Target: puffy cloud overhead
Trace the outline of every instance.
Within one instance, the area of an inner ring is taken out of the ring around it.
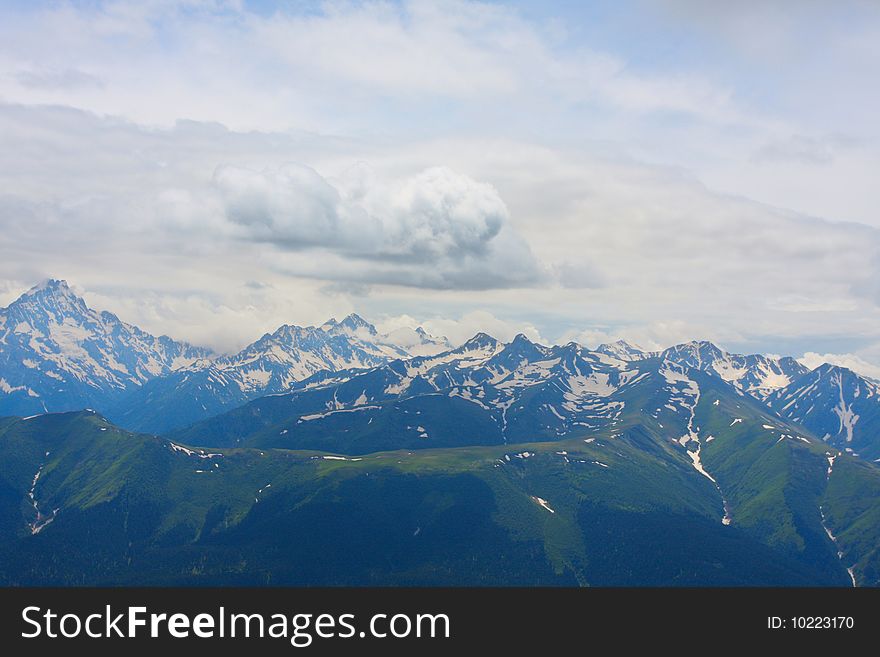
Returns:
[[[216,170],[212,180],[232,236],[277,246],[281,251],[325,250],[330,258],[347,258],[349,262],[326,268],[287,266],[287,271],[317,278],[398,284],[419,287],[479,289],[540,284],[544,276],[525,242],[509,226],[509,211],[494,188],[445,167],[432,167],[408,178],[385,185],[359,177],[335,185],[306,165],[286,164],[277,169],[257,171],[224,165]]]
[[[369,217],[354,216],[344,208],[338,191],[313,169],[302,165],[288,164],[276,170],[258,172],[231,166],[221,166],[214,174],[213,183],[219,193],[226,217],[234,226],[240,228],[241,237],[276,244],[294,249],[322,246],[353,248],[358,244],[356,228],[366,229],[368,236],[374,226],[366,226]]]
[[[724,8],[697,2],[498,3],[443,1],[288,3],[211,0],[100,0],[95,2],[7,3],[0,10],[0,303],[6,303],[41,277],[63,277],[78,285],[90,303],[150,329],[225,350],[235,348],[283,322],[313,323],[355,311],[414,341],[413,325],[458,342],[480,329],[507,339],[520,332],[547,342],[573,338],[591,344],[622,337],[654,348],[693,338],[711,338],[729,349],[783,353],[836,361],[868,374],[880,365],[880,186],[880,91],[874,82],[880,61],[880,11],[874,3],[738,3]]]
[[[233,258],[260,252],[268,268],[311,279],[447,289],[482,289],[543,285],[552,282],[552,272],[537,260],[510,220],[510,213],[498,191],[490,184],[445,166],[429,166],[430,160],[395,171],[385,164],[388,156],[352,142],[340,157],[327,147],[341,140],[302,135],[235,133],[213,124],[182,122],[171,128],[150,128],[67,109],[0,105],[0,125],[8,129],[0,139],[9,150],[0,155],[2,174],[13,193],[0,198],[10,225],[2,240],[45,251],[54,239],[69,242],[103,240],[109,244],[103,258],[111,259],[122,250],[152,243],[154,254],[215,254]],[[87,176],[78,154],[97,145],[103,155],[94,161]],[[47,165],[23,173],[19,154],[26,151]],[[295,155],[309,159],[336,175],[323,175],[314,167],[289,161]],[[28,240],[36,225],[53,229],[38,241]],[[375,169],[358,160],[364,155],[377,162]],[[258,169],[250,164],[256,159],[265,165]],[[15,266],[31,267],[24,259]]]

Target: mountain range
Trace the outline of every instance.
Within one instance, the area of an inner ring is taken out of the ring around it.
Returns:
[[[650,352],[621,341],[590,349],[573,342],[545,347],[520,334],[507,344],[481,332],[457,347],[420,329],[384,336],[357,314],[316,327],[282,326],[236,354],[223,356],[141,331],[106,313],[95,313],[61,281],[49,281],[0,311],[0,416],[0,441],[0,581],[15,584],[229,584],[878,585],[880,575],[880,386],[842,367],[826,364],[811,370],[792,358],[731,354],[704,340]]]
[[[182,427],[240,405],[261,396],[285,392],[295,383],[320,371],[372,367],[394,358],[408,357],[410,348],[426,354],[450,347],[445,339],[429,336],[419,326],[409,337],[407,348],[392,342],[355,313],[339,321],[331,319],[320,327],[284,325],[235,354],[197,362],[147,382],[113,404],[107,406],[108,415],[127,428],[158,433]]]
[[[62,281],[52,279],[33,288],[0,312],[0,415],[21,415],[95,408],[125,428],[153,433],[177,431],[268,395],[290,393],[307,381],[312,389],[322,380],[329,386],[340,379],[327,376],[335,371],[359,378],[386,364],[391,368],[366,378],[365,389],[378,377],[395,377],[394,371],[417,371],[390,397],[416,394],[420,387],[454,389],[451,395],[490,395],[488,403],[498,405],[495,415],[513,405],[501,420],[492,420],[495,432],[502,425],[515,436],[528,431],[564,431],[567,424],[597,422],[612,413],[616,397],[610,387],[626,386],[636,363],[667,362],[721,378],[741,393],[760,400],[782,416],[795,421],[837,447],[872,460],[880,458],[880,385],[845,368],[828,364],[812,370],[790,357],[729,354],[710,342],[696,341],[676,345],[661,352],[648,352],[622,341],[601,345],[592,351],[574,343],[546,348],[518,335],[508,346],[482,333],[454,349],[445,338],[431,337],[420,327],[383,335],[357,314],[315,326],[284,325],[234,354],[215,356],[208,350],[163,336],[155,337],[107,312],[94,311]],[[558,396],[560,375],[584,376],[583,381],[564,379],[576,387],[567,393],[582,400],[555,400],[535,408],[514,406],[511,391],[528,388],[528,400]],[[461,353],[473,353],[479,343],[493,352],[491,361],[460,360]],[[540,386],[521,385],[534,379]],[[516,368],[523,363],[533,364],[529,369]],[[516,373],[503,382],[500,375]]]

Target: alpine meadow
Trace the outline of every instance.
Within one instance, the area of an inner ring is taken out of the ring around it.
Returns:
[[[782,2],[443,0],[13,0],[0,5],[0,588],[259,587],[495,588],[751,587],[814,589],[880,587],[880,3]],[[782,605],[761,613],[760,623],[797,621]]]

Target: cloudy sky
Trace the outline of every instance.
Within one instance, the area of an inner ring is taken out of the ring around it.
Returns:
[[[46,276],[65,278],[91,303],[152,331],[231,351],[283,323],[311,324],[356,311],[386,329],[418,323],[457,342],[482,329],[506,340],[519,331],[545,342],[576,339],[588,345],[619,336],[653,348],[694,338],[710,339],[731,350],[805,355],[811,365],[830,359],[880,377],[880,6],[875,2],[706,2],[687,0],[612,2],[291,2],[204,0],[41,2],[5,0],[0,15],[0,306]]]

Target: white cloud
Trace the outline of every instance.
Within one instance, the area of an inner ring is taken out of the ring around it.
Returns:
[[[219,193],[225,216],[240,232],[241,237],[297,249],[319,246],[331,246],[352,247],[357,244],[356,228],[365,229],[367,241],[378,226],[367,226],[368,217],[351,215],[343,210],[340,193],[312,168],[295,164],[288,164],[278,169],[259,172],[232,166],[221,166],[214,172],[213,183]]]
[[[365,316],[467,317],[482,311],[493,317],[453,326],[462,336],[483,322],[509,334],[530,326],[546,336],[625,337],[657,346],[700,336],[728,344],[773,342],[773,349],[841,351],[880,361],[858,347],[875,337],[880,314],[878,230],[816,218],[851,218],[878,227],[877,84],[878,22],[867,9],[856,20],[826,4],[780,15],[780,5],[710,12],[685,2],[677,25],[621,10],[591,25],[562,14],[554,28],[506,6],[478,2],[327,3],[312,11],[253,12],[240,2],[158,1],[5,6],[0,16],[0,248],[0,285],[10,289],[52,274],[77,280],[119,312],[156,330],[225,347],[284,321],[307,323],[366,307]],[[675,34],[677,47],[658,58],[643,57]],[[700,25],[701,36],[693,40],[683,24]],[[224,333],[216,339],[202,325]]]
[[[102,81],[94,76],[74,68],[64,68],[62,69],[44,69],[22,70],[14,75],[15,79],[25,87],[43,89],[74,89],[80,87],[102,86]]]
[[[510,323],[507,334],[532,326],[551,341],[566,333],[598,330],[650,346],[706,337],[724,344],[756,343],[772,335],[776,352],[795,339],[802,354],[810,339],[863,340],[875,334],[880,315],[876,290],[880,233],[869,227],[823,221],[713,192],[682,172],[586,149],[548,148],[520,141],[467,138],[393,143],[282,133],[238,133],[213,124],[182,123],[171,129],[157,129],[68,110],[0,105],[0,183],[7,192],[0,200],[0,246],[16,256],[0,261],[0,280],[32,282],[48,276],[65,277],[116,298],[111,309],[151,329],[225,349],[281,322],[312,323],[358,308],[367,318],[406,313],[419,317],[462,316],[481,310]],[[137,310],[137,297],[149,294],[172,299],[154,316]],[[254,300],[235,291],[247,282],[267,285]],[[230,334],[215,338],[199,324],[230,327]],[[245,307],[265,304],[248,330]],[[173,300],[185,292],[206,301],[183,304]],[[224,308],[232,309],[237,319],[226,321]],[[128,298],[134,314],[122,312]]]
[[[431,335],[446,336],[453,345],[459,345],[480,332],[484,332],[503,342],[509,342],[520,332],[531,340],[542,344],[546,342],[537,328],[528,322],[516,322],[499,318],[487,311],[475,310],[456,317],[429,317],[419,320],[410,315],[389,316],[382,319],[376,324],[380,330],[390,332],[405,326],[421,326]]]
[[[339,298],[327,299],[317,287],[295,281],[276,279],[272,286],[256,291],[252,287],[227,278],[222,292],[217,284],[220,274],[189,270],[186,275],[194,274],[187,286],[163,276],[139,289],[132,286],[135,281],[118,281],[115,285],[105,277],[95,276],[91,285],[77,285],[91,308],[114,311],[123,321],[134,324],[156,335],[164,334],[196,344],[210,347],[220,353],[233,353],[267,333],[271,333],[283,324],[320,325],[331,316],[342,317],[355,310],[349,301]]]
[[[455,257],[484,254],[491,241],[498,236],[509,220],[509,211],[494,188],[487,184],[477,182],[442,166],[425,171],[407,180],[390,194],[390,204],[381,196],[367,196],[372,215],[381,217],[389,235],[387,249],[391,255],[416,258]]]
[[[381,114],[397,117],[411,111],[435,115],[437,101],[492,103],[491,116],[501,118],[512,102],[530,108],[597,104],[627,112],[678,111],[712,121],[749,117],[735,108],[730,91],[694,74],[636,74],[622,57],[568,41],[559,31],[528,21],[516,9],[484,1],[327,2],[311,13],[282,6],[264,16],[237,2],[142,2],[115,0],[76,6],[68,4],[14,12],[0,29],[0,95],[22,103],[62,103],[102,113],[118,114],[142,123],[168,125],[181,118],[219,121],[236,128],[285,129],[295,125],[317,129],[361,122],[347,110],[371,118]]]
[[[231,235],[273,245],[283,250],[325,249],[328,257],[317,266],[304,264],[300,258],[281,255],[276,258],[280,270],[320,279],[424,287],[478,289],[512,286],[528,286],[542,283],[545,276],[522,239],[510,228],[508,209],[494,188],[444,167],[429,168],[403,180],[364,188],[362,180],[356,189],[337,187],[308,166],[287,164],[278,169],[258,172],[227,165],[216,170],[212,182],[219,193],[226,217],[233,225]]]
[[[338,189],[309,166],[287,164],[278,169],[258,172],[231,166],[219,167],[213,180],[224,204],[226,217],[242,228],[247,238],[291,248],[328,247],[354,256],[426,261],[432,262],[442,258],[458,259],[468,255],[482,256],[488,252],[492,242],[507,225],[510,217],[506,206],[493,188],[444,167],[430,168],[402,181],[384,187],[352,190]]]
[[[880,366],[874,363],[869,362],[855,354],[831,354],[833,353],[820,354],[813,352],[807,352],[797,360],[808,368],[813,369],[827,363],[847,368],[859,374],[879,380],[880,380]]]
[[[571,330],[564,333],[556,342],[574,341],[587,347],[594,348],[604,343],[610,343],[622,339],[632,345],[648,351],[659,351],[669,347],[696,339],[709,340],[724,348],[725,344],[743,341],[742,334],[721,326],[712,326],[693,321],[669,320],[640,323],[622,326],[613,329],[607,328],[589,328],[582,330]]]
[[[754,154],[753,159],[757,162],[792,161],[815,165],[830,164],[833,160],[836,140],[815,138],[802,135],[793,135],[785,139],[772,140],[762,145]]]
[[[552,267],[554,276],[561,286],[574,289],[595,288],[603,287],[606,283],[606,279],[592,263],[581,260],[582,261],[563,260]]]

